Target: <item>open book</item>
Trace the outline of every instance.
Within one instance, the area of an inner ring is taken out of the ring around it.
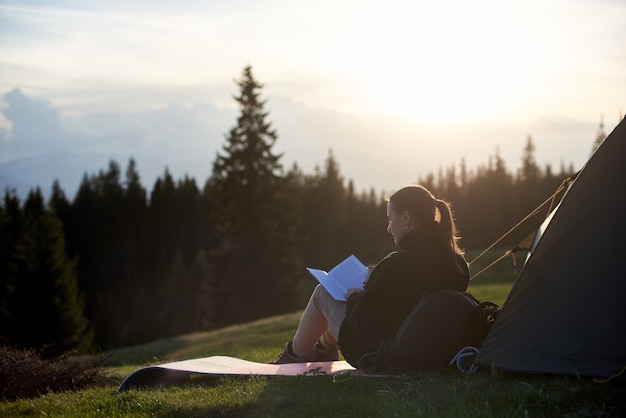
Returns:
[[[318,269],[306,268],[332,296],[335,300],[342,301],[346,301],[346,294],[349,289],[354,288],[363,289],[369,273],[368,269],[356,256],[351,255],[328,272]]]

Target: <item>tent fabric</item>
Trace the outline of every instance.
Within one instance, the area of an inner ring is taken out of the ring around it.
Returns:
[[[626,171],[626,121],[622,120],[594,153],[567,190],[560,203],[539,231],[534,245],[511,290],[491,331],[474,362],[478,366],[522,373],[570,375],[606,378],[620,373],[626,366],[626,254],[625,250],[626,230],[626,212],[624,202]]]

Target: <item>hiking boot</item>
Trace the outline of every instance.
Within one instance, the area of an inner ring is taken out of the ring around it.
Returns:
[[[279,354],[278,358],[269,364],[281,364],[296,363],[300,363],[307,362],[307,360],[301,358],[295,355],[292,349],[292,343],[290,340],[285,346],[283,352]]]
[[[325,349],[320,341],[317,342],[311,355],[310,358],[303,358],[296,355],[293,351],[292,347],[292,343],[291,341],[286,344],[282,353],[280,353],[277,359],[271,362],[271,364],[305,363],[306,362],[320,362],[335,361],[339,360],[338,349]]]

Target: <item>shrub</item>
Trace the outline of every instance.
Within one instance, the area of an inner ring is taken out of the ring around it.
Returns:
[[[19,350],[8,347],[0,347],[0,383],[0,397],[4,400],[12,400],[35,397],[48,393],[82,389],[86,387],[99,385],[104,383],[104,379],[99,373],[96,360],[92,357],[79,356],[68,354],[52,359],[43,359],[38,352],[31,350]]]

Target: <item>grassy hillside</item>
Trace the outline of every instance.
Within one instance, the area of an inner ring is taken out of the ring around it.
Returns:
[[[505,417],[567,416],[571,417],[622,416],[626,408],[625,385],[612,381],[603,385],[587,379],[553,377],[513,376],[487,370],[471,375],[463,375],[450,371],[418,373],[400,377],[353,378],[342,382],[334,382],[331,376],[267,377],[198,377],[184,385],[150,388],[116,393],[117,387],[129,373],[146,365],[216,355],[226,355],[264,362],[272,360],[295,330],[301,313],[297,312],[213,331],[186,335],[107,353],[105,363],[99,368],[105,383],[94,387],[58,393],[47,393],[35,398],[0,403],[0,416],[116,417],[249,416],[284,417],[306,416],[317,417],[386,417],[391,416],[460,417],[492,416]],[[473,282],[470,291],[479,299],[503,304],[511,284],[510,277],[499,282],[489,279]]]

